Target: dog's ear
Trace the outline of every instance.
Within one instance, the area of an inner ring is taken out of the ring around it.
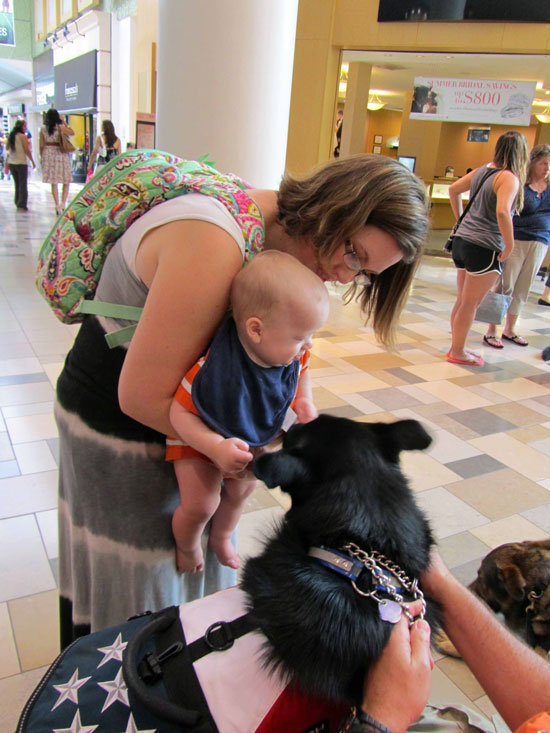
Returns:
[[[418,421],[411,419],[406,420],[402,420],[391,423],[386,423],[364,424],[375,430],[378,435],[381,450],[388,459],[393,462],[397,462],[401,451],[406,450],[422,450],[428,448],[432,441],[432,438]]]
[[[285,451],[281,450],[273,453],[264,453],[253,460],[252,465],[252,470],[256,477],[263,481],[270,489],[279,486],[284,487],[297,481],[305,479],[308,474],[307,465],[302,459],[284,452]]]
[[[509,596],[515,600],[522,600],[525,595],[525,590],[527,583],[520,570],[516,564],[505,561],[497,561],[496,565],[501,574],[504,584],[504,586]]]

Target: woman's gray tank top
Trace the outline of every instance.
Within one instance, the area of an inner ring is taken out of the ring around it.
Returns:
[[[456,235],[464,239],[491,250],[500,252],[504,249],[504,245],[498,224],[496,212],[497,197],[493,189],[494,179],[500,174],[496,173],[490,176],[483,184],[481,189],[477,194],[469,210],[458,228]],[[474,172],[471,182],[470,195],[477,191],[481,181],[489,169],[484,165]]]

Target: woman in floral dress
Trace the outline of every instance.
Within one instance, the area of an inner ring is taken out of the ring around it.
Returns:
[[[42,174],[43,182],[51,184],[51,190],[58,216],[66,207],[72,175],[70,154],[63,152],[60,146],[61,135],[70,136],[74,135],[73,129],[63,122],[57,110],[52,108],[47,111],[44,118],[44,123],[40,130],[40,140],[39,144],[42,166]],[[61,203],[59,199],[58,187],[59,183],[63,184]]]

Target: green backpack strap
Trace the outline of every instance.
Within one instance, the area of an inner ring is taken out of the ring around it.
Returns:
[[[117,304],[99,301],[83,300],[76,311],[80,314],[90,314],[103,316],[116,319],[140,321],[139,320],[144,308]],[[135,331],[137,324],[125,327],[104,335],[109,348],[114,348],[130,341]]]

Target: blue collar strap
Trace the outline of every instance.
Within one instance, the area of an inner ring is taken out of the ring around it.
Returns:
[[[319,546],[310,548],[308,555],[325,567],[353,581],[357,581],[360,575],[365,569],[364,563],[354,557],[340,551],[321,545]],[[376,567],[370,570],[372,577],[372,590],[382,592],[388,593],[388,583],[383,583],[377,582],[377,578],[384,575],[389,583],[399,594],[405,590],[396,577],[389,571],[381,567]]]
[[[365,568],[363,563],[357,559],[337,550],[331,549],[322,545],[318,547],[311,547],[308,554],[320,564],[333,571],[351,580],[356,581],[361,573]]]

